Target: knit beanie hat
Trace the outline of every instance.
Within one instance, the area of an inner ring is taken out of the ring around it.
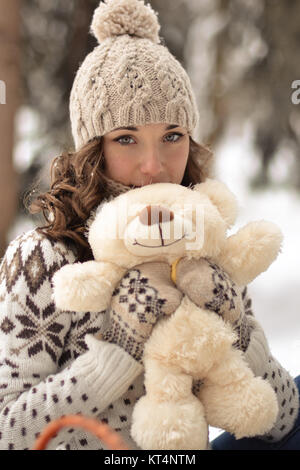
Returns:
[[[144,0],[103,0],[95,11],[91,25],[91,32],[100,43],[85,59],[76,74],[70,96],[70,115],[72,132],[76,150],[93,138],[104,135],[117,128],[155,123],[169,123],[185,127],[192,137],[198,122],[198,112],[195,98],[188,75],[181,65],[162,43],[159,34],[160,27],[156,13],[149,4],[145,5]]]

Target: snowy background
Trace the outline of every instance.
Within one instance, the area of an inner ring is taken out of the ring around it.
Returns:
[[[300,300],[299,295],[300,279],[300,195],[296,191],[281,189],[271,189],[253,192],[249,188],[248,182],[259,162],[251,145],[251,125],[246,123],[242,135],[235,135],[234,130],[229,130],[220,147],[216,152],[218,157],[216,170],[218,178],[225,182],[237,196],[240,203],[240,215],[233,231],[250,221],[263,219],[272,221],[280,227],[283,233],[284,239],[282,251],[277,259],[268,269],[249,285],[249,291],[252,296],[254,313],[263,326],[274,355],[293,376],[300,375]],[[274,178],[283,178],[286,156],[284,152],[271,169],[274,173]]]

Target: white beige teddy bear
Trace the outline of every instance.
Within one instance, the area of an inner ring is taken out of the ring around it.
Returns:
[[[149,261],[162,261],[170,264],[170,276],[176,283],[176,264],[180,258],[197,259],[204,258],[222,267],[239,286],[246,285],[268,268],[278,255],[282,240],[281,231],[273,224],[265,221],[251,222],[228,237],[227,231],[235,221],[238,209],[236,199],[223,183],[213,180],[208,180],[190,189],[177,184],[158,183],[133,190],[101,205],[90,224],[88,238],[95,260],[65,266],[54,275],[54,298],[58,307],[68,310],[83,311],[99,311],[109,307],[113,291],[126,272],[135,266]],[[241,352],[233,347],[236,337],[231,327],[215,313],[198,307],[186,294],[179,307],[171,316],[158,322],[145,346],[144,357],[146,394],[137,403],[133,412],[131,434],[141,449],[207,449],[209,424],[233,433],[238,438],[263,434],[270,430],[276,420],[278,407],[275,393],[267,381],[253,375],[246,363]],[[196,397],[192,392],[193,381],[201,379],[200,393]]]

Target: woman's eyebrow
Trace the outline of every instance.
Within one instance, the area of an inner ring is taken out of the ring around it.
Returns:
[[[119,127],[121,128],[114,129],[113,132],[115,131],[122,130],[128,130],[138,132],[138,129],[135,127]],[[167,126],[165,130],[169,130],[180,127],[177,125],[170,125],[168,126]]]

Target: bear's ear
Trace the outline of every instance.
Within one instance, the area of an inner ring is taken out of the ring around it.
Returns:
[[[206,179],[206,181],[195,185],[193,189],[200,193],[205,194],[217,208],[222,217],[226,223],[227,227],[229,228],[233,225],[236,220],[238,212],[238,204],[236,198],[233,193],[229,190],[225,184],[216,180]]]

